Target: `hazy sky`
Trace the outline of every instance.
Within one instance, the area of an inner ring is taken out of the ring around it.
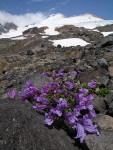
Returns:
[[[56,13],[61,13],[65,15],[66,16],[81,15],[79,14],[90,13],[96,15],[105,19],[112,19],[113,21],[113,0],[0,0],[0,11],[4,11],[13,14],[20,15],[27,13],[32,13],[41,12],[46,15]]]

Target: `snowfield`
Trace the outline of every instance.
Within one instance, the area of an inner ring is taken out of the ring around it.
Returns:
[[[81,46],[86,46],[87,44],[91,44],[89,43],[88,43],[85,41],[79,38],[68,38],[68,39],[54,40],[52,40],[54,46],[56,46],[60,44],[62,46],[67,47],[80,45]]]

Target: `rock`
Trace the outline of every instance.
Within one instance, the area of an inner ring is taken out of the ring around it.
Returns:
[[[23,34],[23,35],[30,34],[37,34],[45,32],[39,28],[35,27],[31,28],[29,28],[29,29],[24,31]]]
[[[100,97],[96,95],[93,97],[95,98],[93,102],[92,101],[92,105],[93,105],[95,110],[96,110],[97,113],[105,113],[106,111],[106,107],[103,97]]]
[[[94,120],[95,123],[99,126],[100,130],[111,131],[113,132],[113,118],[107,115],[99,114],[98,114],[96,118]]]
[[[104,76],[100,78],[100,83],[106,86],[107,86],[107,85],[109,81],[109,76]]]
[[[27,55],[33,55],[35,53],[31,50],[28,50],[27,53]]]
[[[75,30],[78,30],[80,28],[73,26],[75,25],[65,25],[63,26],[59,28],[58,27],[54,29],[56,30],[54,31],[62,32],[60,33],[73,31]]]
[[[0,60],[0,75],[2,73],[6,65],[6,62],[4,60]]]
[[[104,54],[104,57],[108,62],[113,61],[113,52],[108,52]]]
[[[99,82],[100,84],[100,80],[103,76],[107,76],[108,73],[106,69],[102,68],[99,68],[98,66],[98,70],[88,70],[83,73],[80,78],[80,81],[83,82],[89,82],[91,80],[95,80]]]
[[[3,150],[15,150],[13,149],[22,150],[57,150],[57,149],[61,150],[65,149],[66,150],[78,150],[78,147],[74,146],[74,142],[62,129],[58,130],[54,128],[52,129],[50,129],[44,125],[43,120],[43,116],[35,111],[29,103],[30,102],[21,102],[17,100],[12,101],[0,100],[0,149]]]
[[[88,42],[93,43],[93,41],[96,41],[103,37],[102,33],[94,31],[87,31],[87,29],[84,33],[85,37],[84,40],[85,40]],[[87,38],[91,40],[89,40],[87,41]]]
[[[98,68],[98,63],[95,61],[91,63],[91,66],[96,69]]]
[[[107,114],[113,117],[113,102],[111,102],[108,109]]]
[[[105,47],[113,45],[113,37],[112,36],[109,36],[102,38],[100,42],[99,43],[100,48],[101,47]]]
[[[102,149],[109,150],[113,150],[113,118],[109,116],[100,114],[94,119],[94,122],[99,126],[100,130],[100,135],[98,136],[91,134],[86,136],[85,138],[85,142],[87,146],[90,150],[104,150]]]
[[[109,25],[99,27],[94,28],[97,29],[101,32],[108,32],[113,31],[113,24]]]
[[[104,150],[102,149],[109,150],[113,150],[113,132],[105,131],[101,131],[99,136],[93,135],[87,135],[85,139],[85,142],[88,148],[88,150]]]
[[[43,44],[41,44],[40,47],[43,48],[46,46]]]
[[[109,74],[112,78],[113,76],[113,66],[111,66],[108,68]]]
[[[112,91],[113,91],[113,78],[110,78],[110,80],[107,86],[108,89]]]
[[[103,68],[107,69],[108,67],[108,63],[105,58],[100,58],[102,59],[97,59],[98,64]]]
[[[61,48],[62,47],[59,43],[57,46],[57,48]]]
[[[113,103],[113,93],[109,93],[111,94],[107,94],[104,99],[104,100],[107,104],[109,106],[112,101]]]

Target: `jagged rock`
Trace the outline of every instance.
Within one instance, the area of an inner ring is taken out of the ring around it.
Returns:
[[[100,58],[102,59],[97,59],[98,64],[103,68],[107,69],[108,67],[108,63],[105,58]]]
[[[60,130],[54,129],[56,128],[50,129],[44,125],[43,118],[43,116],[42,116],[35,111],[29,103],[25,102],[21,102],[17,100],[11,101],[0,100],[0,149],[3,150],[12,150],[16,149],[21,150],[47,150],[55,150],[59,149],[60,150],[64,149],[67,150],[78,150],[78,147],[74,146],[74,142],[62,129]]]
[[[94,101],[92,102],[92,106],[93,105],[95,110],[96,110],[97,113],[105,113],[106,111],[106,106],[104,100],[104,98],[102,97],[100,97],[96,95],[94,97]]]

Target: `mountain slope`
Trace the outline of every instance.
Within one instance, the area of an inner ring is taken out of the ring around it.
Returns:
[[[0,38],[10,38],[14,36],[18,36],[22,35],[22,32],[30,28],[37,27],[43,27],[47,26],[49,28],[45,30],[45,35],[58,35],[59,33],[59,32],[55,30],[55,28],[64,26],[65,25],[73,25],[77,27],[83,27],[89,29],[93,29],[97,27],[103,26],[111,24],[113,24],[113,20],[105,20],[101,18],[99,18],[93,15],[89,14],[84,14],[79,16],[67,17],[63,16],[65,15],[59,14],[53,14],[55,15],[51,15],[42,21],[41,23],[37,22],[35,24],[31,25],[28,24],[28,26],[18,27],[17,31],[11,30],[10,29],[8,33],[2,33],[4,34],[0,35]]]

